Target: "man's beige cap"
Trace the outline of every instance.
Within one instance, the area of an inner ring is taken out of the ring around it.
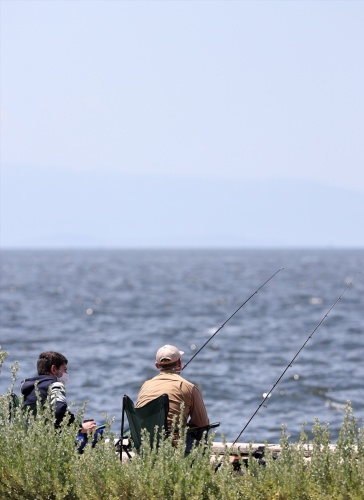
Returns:
[[[180,359],[184,352],[179,350],[178,348],[172,345],[165,345],[159,349],[156,354],[156,362],[161,365],[173,363]]]

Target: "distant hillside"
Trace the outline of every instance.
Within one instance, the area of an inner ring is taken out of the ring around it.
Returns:
[[[129,176],[113,172],[76,172],[69,170],[52,170],[28,168],[2,169],[1,176],[0,234],[2,247],[204,247],[364,247],[364,197],[362,193],[306,181],[279,180],[249,181],[210,180],[171,177],[147,177]]]

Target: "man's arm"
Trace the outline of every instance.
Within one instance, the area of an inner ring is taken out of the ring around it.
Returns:
[[[188,427],[197,427],[206,426],[209,424],[209,420],[205,406],[203,401],[202,396],[198,388],[194,386],[192,393],[192,404],[190,412],[190,419],[188,423]]]

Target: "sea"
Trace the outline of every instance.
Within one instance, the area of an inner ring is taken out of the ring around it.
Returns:
[[[36,375],[36,363],[39,353],[49,350],[59,351],[67,357],[70,379],[67,385],[67,399],[75,412],[85,406],[85,417],[101,421],[112,419],[112,432],[120,432],[122,398],[125,393],[135,401],[141,384],[158,373],[154,365],[156,350],[164,344],[172,344],[184,351],[182,375],[200,387],[211,422],[221,422],[214,439],[231,441],[279,443],[283,425],[291,441],[298,440],[303,426],[310,438],[316,419],[322,425],[328,424],[332,443],[337,441],[348,400],[360,427],[364,422],[364,249],[257,249],[109,250],[1,250],[0,345],[8,354],[0,373],[0,393],[5,394],[12,384],[19,395],[21,379]],[[11,367],[18,364],[16,380],[12,382]]]

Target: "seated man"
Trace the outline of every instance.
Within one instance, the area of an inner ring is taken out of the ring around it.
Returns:
[[[50,351],[41,353],[37,362],[37,368],[38,376],[26,379],[21,383],[21,391],[24,397],[23,404],[24,409],[28,409],[35,415],[37,399],[36,389],[39,393],[41,401],[45,401],[50,394],[50,404],[55,410],[55,415],[56,419],[55,426],[58,428],[64,418],[69,418],[69,423],[74,422],[75,418],[74,414],[69,411],[66,398],[65,386],[69,378],[67,367],[68,360],[61,353]],[[82,427],[77,438],[79,442],[79,451],[81,451],[87,442],[87,433],[91,432],[96,428],[97,424],[93,419],[82,423]],[[93,447],[97,441],[97,433],[102,434],[103,430],[97,430],[94,438]]]
[[[168,424],[170,432],[171,430],[173,417],[176,417],[176,425],[181,425],[191,427],[200,427],[209,425],[209,421],[205,406],[199,389],[192,383],[181,377],[182,363],[181,357],[183,352],[178,350],[176,346],[166,345],[157,350],[155,366],[161,371],[158,375],[144,383],[139,392],[136,404],[136,408],[141,407],[165,393],[169,395],[169,405]],[[187,436],[187,442],[186,453],[189,453],[193,443],[192,434]],[[183,414],[181,414],[181,404],[184,404]],[[198,441],[200,437],[196,437]]]

